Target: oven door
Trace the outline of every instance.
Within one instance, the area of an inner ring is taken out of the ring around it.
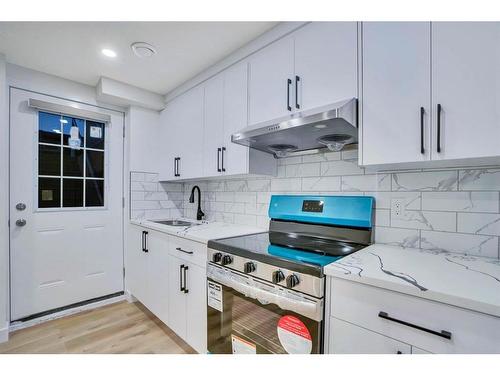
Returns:
[[[305,354],[322,352],[323,312],[323,300],[301,294],[247,275],[209,263],[207,267],[207,294],[208,298],[207,307],[207,328],[208,352],[215,354],[263,354],[267,353],[286,354]]]

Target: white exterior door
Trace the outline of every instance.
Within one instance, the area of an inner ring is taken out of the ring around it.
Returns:
[[[11,321],[92,299],[123,291],[123,211],[122,206],[123,184],[123,114],[11,88],[10,105],[10,207]],[[87,120],[74,116],[37,111],[27,106],[30,98],[107,114],[111,116],[110,123]]]
[[[432,24],[432,70],[433,136],[432,158],[437,160],[446,159],[457,159],[499,156],[500,140],[500,22],[437,22]],[[438,152],[438,115],[440,119],[440,152]],[[437,110],[437,105],[441,105],[441,114]]]
[[[362,96],[361,100],[362,120],[362,165],[369,165],[399,163],[430,160],[431,77],[430,40],[430,22],[367,22],[362,24]]]

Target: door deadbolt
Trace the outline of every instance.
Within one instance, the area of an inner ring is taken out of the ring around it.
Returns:
[[[26,209],[26,205],[23,203],[17,203],[19,204],[15,204],[17,205],[15,206],[17,210],[22,211]]]
[[[24,219],[20,219],[16,220],[16,226],[21,227],[25,226],[26,224],[26,220]]]

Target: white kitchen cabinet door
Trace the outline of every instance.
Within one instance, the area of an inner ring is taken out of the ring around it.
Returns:
[[[500,22],[437,22],[432,24],[432,57],[433,81],[432,86],[433,108],[433,139],[432,156],[436,160],[487,157],[500,155]],[[440,104],[442,109],[440,116],[440,152],[438,152],[438,117],[437,108]]]
[[[206,269],[193,264],[187,264],[188,268],[186,275],[186,286],[188,290],[186,304],[186,318],[187,330],[186,341],[191,346],[199,353],[207,353],[207,315],[206,278]]]
[[[239,131],[247,126],[248,114],[248,62],[243,62],[232,67],[224,72],[224,112],[223,119],[224,127],[223,140],[222,144],[225,148],[224,153],[224,167],[226,175],[232,175],[248,173],[248,162],[249,148],[238,144],[232,143],[231,138],[232,134]]]
[[[364,22],[362,26],[362,80],[361,109],[362,113],[361,136],[362,158],[359,162],[364,165],[370,165],[425,161],[430,159],[431,85],[430,34],[430,22]]]
[[[168,325],[169,306],[168,308],[169,296],[169,251],[168,247],[169,243],[168,236],[162,233],[154,231],[150,231],[148,235],[147,272],[142,277],[148,279],[148,308],[162,321]]]
[[[411,346],[407,344],[377,333],[358,326],[335,318],[330,318],[330,343],[329,350],[331,354],[411,354]]]
[[[203,172],[205,177],[210,177],[222,174],[222,167],[221,163],[224,132],[224,75],[220,74],[209,80],[205,85],[204,90],[204,143]]]
[[[180,158],[178,170],[179,178],[183,179],[192,178],[197,178],[203,175],[203,156],[204,122],[204,88],[201,86],[190,90],[181,96],[179,104],[180,106],[179,111],[180,115],[179,124],[173,124],[179,126],[180,137],[177,141],[180,149]]]
[[[357,98],[357,22],[312,22],[299,30],[294,34],[295,42],[295,70],[294,85],[298,85],[296,90],[294,87],[293,104],[296,110],[307,110],[351,98]],[[295,92],[299,93],[295,98]]]
[[[160,146],[161,161],[159,163],[160,168],[159,179],[162,181],[166,181],[178,179],[176,175],[176,165],[175,158],[180,157],[181,148],[181,144],[180,140],[182,137],[180,122],[180,106],[177,98],[171,102],[167,104],[167,106],[160,114],[160,133],[158,136],[160,139],[158,143]]]
[[[186,262],[170,255],[168,260],[169,266],[168,300],[169,312],[168,326],[178,335],[185,340],[186,338],[186,297],[184,291],[181,290],[183,273],[182,266],[187,264]]]
[[[127,252],[126,257],[127,262],[126,267],[126,287],[129,293],[130,293],[143,304],[148,298],[148,293],[147,280],[145,276],[147,273],[147,258],[146,254],[143,250],[143,231],[147,231],[144,228],[130,224],[128,228]]]
[[[293,52],[294,42],[292,37],[286,37],[273,43],[252,56],[250,60],[249,93],[249,125],[257,124],[266,121],[286,116],[291,115],[294,91],[292,78],[294,78],[294,59]]]

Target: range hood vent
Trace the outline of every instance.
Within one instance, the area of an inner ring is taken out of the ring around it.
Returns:
[[[340,151],[346,144],[353,144],[358,142],[357,112],[357,99],[354,98],[326,106],[303,112],[296,117],[267,122],[248,127],[239,132],[232,135],[232,142],[270,153],[279,158],[291,156],[298,152],[322,149],[327,149],[331,151]]]

